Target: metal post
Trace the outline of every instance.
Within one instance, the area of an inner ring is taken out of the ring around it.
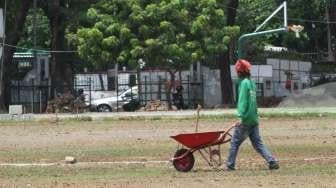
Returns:
[[[161,82],[161,76],[158,76],[158,81],[159,79],[158,86],[158,98],[161,102],[161,86],[162,82],[161,84],[162,80]]]
[[[36,79],[38,74],[38,70],[37,53],[36,49],[37,45],[37,32],[36,27],[37,23],[36,25],[37,17],[37,0],[34,0],[33,5],[34,10],[33,19],[33,46],[34,50],[33,52],[34,58],[34,62],[33,66],[34,74],[36,75]]]
[[[276,29],[264,31],[252,33],[241,35],[243,36],[239,37],[238,44],[238,52],[237,50],[238,55],[238,59],[244,58],[243,57],[243,49],[242,49],[244,41],[248,38],[251,37],[264,35],[269,34],[280,32],[284,32],[287,31],[287,28],[278,28],[280,29]]]
[[[258,74],[257,78],[261,91],[261,97],[259,97],[259,99],[264,95],[263,90],[263,86],[264,88],[263,81],[261,84],[260,79],[260,66],[258,63],[257,67],[258,65]]]
[[[201,87],[200,86],[202,94],[201,97],[202,97],[201,100],[201,104],[204,105],[204,94],[205,96],[204,89],[204,78],[203,73],[201,77],[201,81],[200,85]]]
[[[20,81],[18,80],[17,88],[18,100],[18,104],[20,104],[21,103],[20,98]]]
[[[152,93],[153,89],[152,91],[152,71],[151,69],[149,77],[150,81],[149,79],[150,93],[150,99],[153,100]]]
[[[76,75],[75,77],[74,75],[72,76],[73,80],[73,87],[75,90],[76,92],[78,90],[77,83]]]
[[[139,67],[137,70],[137,82],[138,90],[139,94],[138,92],[139,101],[142,106],[143,102],[142,97],[143,99],[142,94],[142,90],[141,79],[141,75],[140,71],[141,71]]]
[[[298,85],[298,89],[301,90],[302,88],[302,77],[303,73],[301,72],[300,65],[301,61],[299,62],[297,62],[298,67],[297,65],[297,67],[299,76],[299,81],[298,79],[299,84]]]
[[[118,113],[119,107],[118,109],[119,105],[119,87],[118,82],[119,84],[118,80],[118,76],[116,73],[116,90],[117,96],[116,94],[117,98],[117,103],[116,107],[117,106],[116,110]],[[112,110],[113,112],[113,109]]]
[[[188,106],[190,106],[190,75],[188,75],[187,79],[187,83],[188,97]]]
[[[147,76],[145,76],[145,80],[144,84],[145,88],[145,100],[144,100],[146,104],[147,102]]]
[[[118,75],[118,63],[115,63],[115,82],[117,97],[117,106],[116,110],[118,111],[119,103],[119,93],[118,90],[119,92],[119,87],[118,82],[119,84]],[[113,109],[112,110],[113,112]]]
[[[34,15],[33,22],[33,40],[34,50],[36,50],[36,40],[37,42],[36,37],[37,32],[36,27],[37,13],[36,14],[37,8],[37,0],[34,0],[33,5],[34,10],[34,14],[33,17]]]
[[[91,101],[92,95],[91,90],[92,92],[91,78],[89,78],[89,104],[91,107]]]
[[[32,91],[31,94],[32,92],[31,105],[31,113],[34,113],[34,79],[31,79],[31,85]]]
[[[328,58],[327,56],[328,61],[333,62],[335,58],[333,54],[332,47],[332,42],[331,42],[332,40],[330,26],[330,18],[328,4],[327,2],[326,8],[326,12],[327,26],[327,34],[328,50]]]
[[[40,111],[38,112],[42,113],[42,98],[41,87],[39,90],[39,99],[40,107]]]
[[[287,18],[287,3],[285,0],[283,3],[284,13],[283,11],[284,21],[284,27],[285,29],[288,25]]]
[[[279,72],[278,70],[279,76],[279,83],[278,81],[279,85],[280,85],[282,81],[281,78],[281,72],[280,71],[282,71],[281,67],[281,63],[279,58],[278,61],[279,65]]]
[[[0,70],[0,91],[1,95],[2,93],[2,89],[1,89],[3,86],[2,87],[3,82],[3,78],[4,70],[3,72],[4,65],[5,49],[6,30],[6,21],[7,5],[7,1],[5,0],[3,20],[3,30],[2,47],[2,54]]]
[[[258,26],[254,32],[254,33],[258,31],[260,29],[274,16],[283,8],[284,8],[284,12],[286,10],[285,5],[286,7],[286,2],[285,2],[277,8],[262,24]],[[286,13],[284,13],[285,18],[283,19],[285,19],[284,23],[287,22],[286,19]],[[287,27],[287,23],[286,25],[283,27]]]
[[[244,58],[243,57],[243,49],[242,49],[244,41],[246,40],[246,38],[257,36],[280,32],[284,32],[288,30],[287,27],[287,5],[286,1],[276,9],[262,24],[258,26],[254,32],[252,33],[245,34],[240,37],[239,36],[238,45],[238,49],[237,51],[238,55],[238,59]],[[263,31],[258,32],[269,20],[279,12],[283,7],[284,11],[284,24],[283,28],[276,29]]]

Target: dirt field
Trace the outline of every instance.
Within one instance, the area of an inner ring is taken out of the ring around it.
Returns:
[[[336,127],[335,118],[297,117],[295,118],[267,118],[261,119],[261,131],[265,142],[280,162],[281,168],[276,171],[269,171],[262,158],[258,156],[251,146],[248,140],[243,144],[238,157],[237,170],[233,172],[226,172],[220,169],[214,169],[205,164],[200,155],[195,154],[196,162],[192,171],[188,173],[177,172],[168,161],[176,151],[177,143],[168,136],[194,131],[194,120],[172,119],[89,121],[64,121],[56,123],[52,121],[4,122],[0,123],[0,187],[329,187],[336,187]],[[232,124],[234,120],[227,120],[215,118],[205,118],[200,120],[200,131],[220,130],[224,127]],[[61,162],[67,156],[75,156],[79,162],[74,165],[65,165]],[[50,166],[10,166],[14,164],[44,164]],[[222,146],[222,154],[226,160],[228,144]],[[95,162],[105,162],[100,164]]]

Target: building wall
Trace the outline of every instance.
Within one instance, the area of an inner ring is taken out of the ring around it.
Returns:
[[[257,92],[258,96],[269,97],[274,95],[273,89],[274,87],[272,78],[273,74],[271,65],[252,65],[251,70],[251,79],[256,83],[257,87]],[[238,77],[233,64],[230,68],[233,82],[233,87],[235,92],[236,90],[236,84],[238,80]],[[236,96],[236,95],[237,94],[233,95]]]
[[[86,90],[96,91],[100,91],[104,89],[105,90],[107,90],[108,86],[107,79],[107,74],[88,73],[85,73],[81,74],[75,74],[74,79],[75,79],[74,83],[76,87]],[[101,86],[100,75],[103,81],[103,87],[102,84]]]
[[[222,97],[220,78],[220,71],[217,69],[209,69],[208,67],[202,66],[201,69],[202,75],[204,82],[204,88],[203,86],[204,94],[204,103],[205,107],[217,107],[221,105],[222,101]],[[260,96],[264,96],[266,97],[273,96],[272,73],[272,65],[252,65],[251,72],[251,79],[257,83],[257,87],[261,87],[258,92]],[[237,73],[236,75],[235,67],[232,65],[230,68],[233,85],[234,96],[236,96],[236,84],[238,80]],[[266,84],[267,80],[269,82],[268,85]]]
[[[204,106],[209,108],[210,107],[216,107],[220,106],[221,102],[221,96],[222,96],[220,80],[220,71],[217,69],[210,69],[207,67],[202,66],[202,72],[204,83],[203,87],[204,93]]]

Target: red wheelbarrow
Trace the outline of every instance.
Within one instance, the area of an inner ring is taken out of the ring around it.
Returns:
[[[220,147],[221,145],[230,141],[232,136],[230,132],[235,125],[230,126],[226,128],[222,131],[206,132],[198,132],[198,128],[199,112],[201,107],[200,105],[197,109],[196,133],[179,134],[171,137],[179,143],[178,148],[173,157],[171,161],[172,161],[173,165],[177,171],[186,172],[190,171],[193,167],[195,161],[193,153],[198,151],[200,154],[210,166],[216,166],[214,165],[221,166],[222,162]]]

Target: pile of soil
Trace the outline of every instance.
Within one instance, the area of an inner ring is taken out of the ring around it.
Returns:
[[[279,104],[279,107],[336,107],[336,82],[331,82],[333,83],[329,83],[310,88],[306,89],[288,96]]]

